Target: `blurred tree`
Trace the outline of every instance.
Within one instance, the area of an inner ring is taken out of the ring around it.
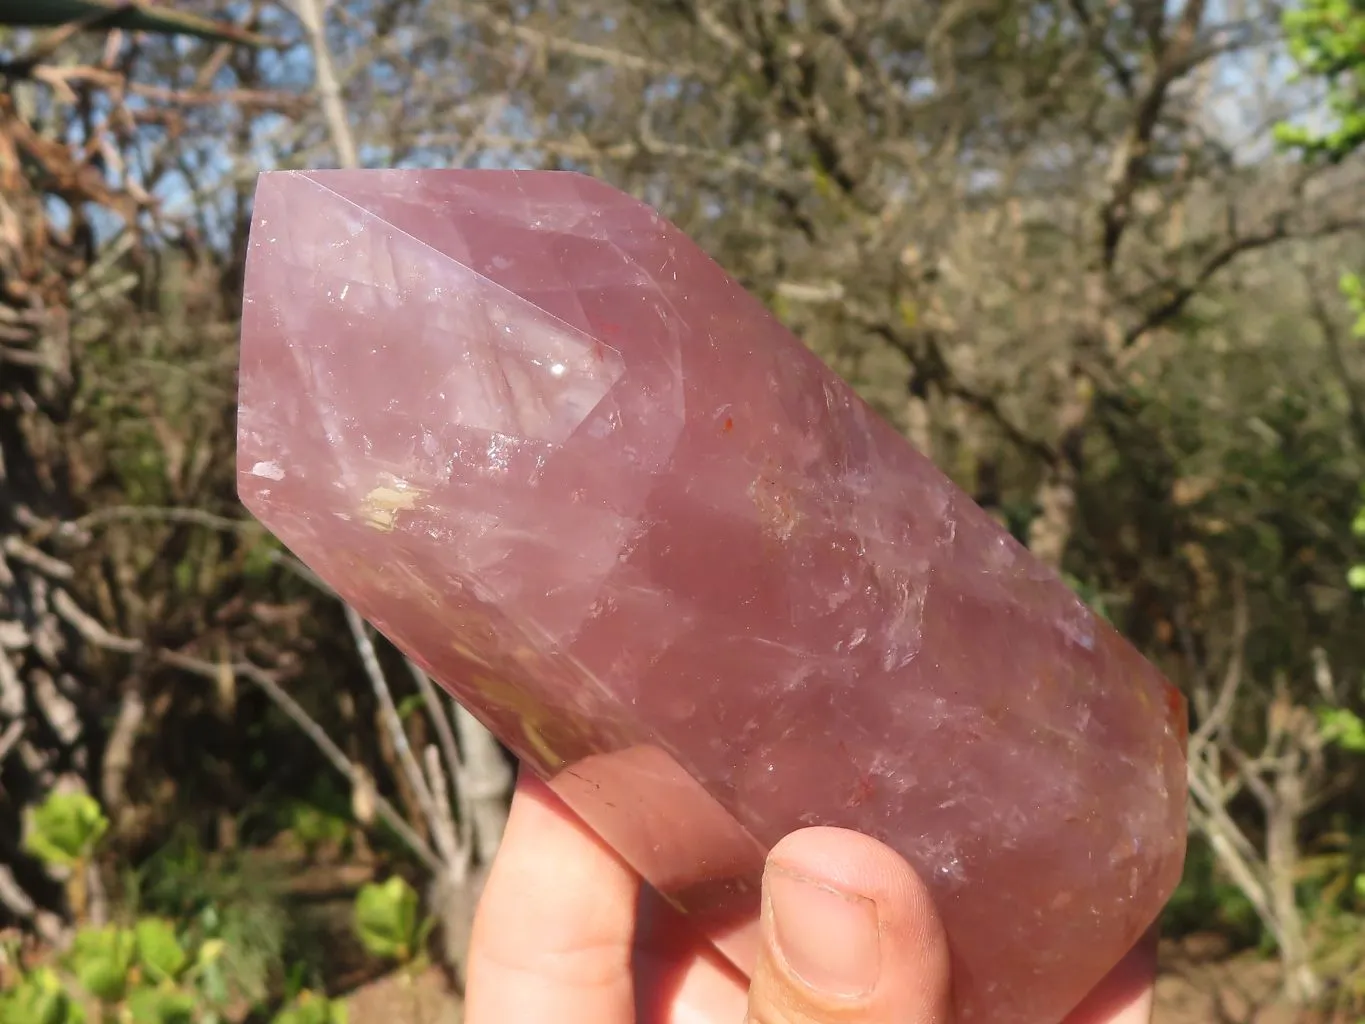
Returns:
[[[1326,105],[1331,124],[1327,129],[1303,124],[1284,124],[1279,127],[1280,140],[1288,145],[1302,149],[1308,156],[1339,161],[1365,143],[1365,9],[1351,0],[1306,0],[1300,8],[1287,12],[1285,22],[1290,52],[1306,75],[1321,79],[1326,89]]]

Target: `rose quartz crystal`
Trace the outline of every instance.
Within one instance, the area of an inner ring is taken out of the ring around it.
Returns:
[[[329,171],[267,173],[257,191],[243,314],[239,470],[242,500],[286,545],[490,727],[743,969],[752,963],[762,855],[783,835],[806,824],[839,825],[869,833],[902,851],[932,887],[954,950],[957,996],[963,1020],[1037,1024],[1059,1021],[1153,921],[1180,876],[1185,838],[1184,702],[1152,666],[879,417],[688,238],[644,204],[589,178],[555,171]]]

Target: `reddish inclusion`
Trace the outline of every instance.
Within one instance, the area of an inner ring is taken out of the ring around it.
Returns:
[[[1184,701],[1156,670],[910,446],[684,235],[641,203],[590,179],[556,172],[338,171],[268,173],[258,189],[244,302],[238,460],[242,500],[295,553],[478,715],[649,880],[690,913],[740,967],[751,963],[762,855],[786,832],[814,822],[860,829],[895,846],[933,889],[954,949],[960,1018],[1004,1024],[1058,1022],[1154,919],[1180,876],[1184,845]]]

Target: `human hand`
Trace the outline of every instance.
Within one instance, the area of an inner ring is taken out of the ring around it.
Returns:
[[[506,834],[477,913],[470,949],[466,1011],[466,1024],[723,1024],[743,1020],[752,1024],[952,1024],[949,947],[927,891],[909,865],[889,848],[857,833],[827,828],[803,829],[777,844],[765,870],[761,951],[752,979],[746,979],[656,899],[641,898],[641,882],[631,868],[574,818],[548,787],[524,774],[518,785]],[[1154,932],[1104,980],[1066,1024],[1145,1024],[1151,1017],[1155,956]]]

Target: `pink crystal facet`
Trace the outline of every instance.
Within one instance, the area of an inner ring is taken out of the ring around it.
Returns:
[[[268,173],[259,184],[246,278],[239,434],[239,490],[248,508],[307,564],[485,722],[742,968],[752,963],[761,858],[783,834],[810,823],[858,828],[900,849],[931,884],[951,940],[962,1019],[1008,1024],[1057,1022],[1148,927],[1178,880],[1184,852],[1184,702],[1155,669],[881,419],[687,237],[645,205],[592,179],[563,172],[330,171]]]

